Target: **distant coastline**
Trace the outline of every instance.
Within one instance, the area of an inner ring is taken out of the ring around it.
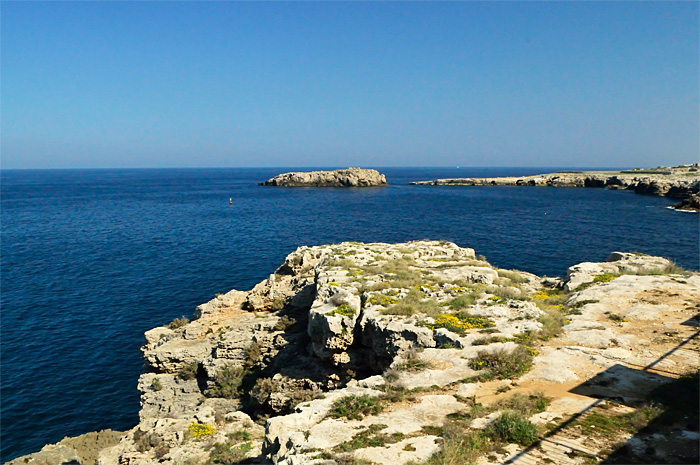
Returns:
[[[656,195],[679,199],[687,199],[700,192],[700,170],[699,163],[671,167],[660,167],[652,169],[638,169],[614,171],[563,171],[530,176],[497,177],[487,178],[458,178],[411,182],[412,185],[448,186],[522,186],[545,187],[594,187],[618,190],[632,190],[638,194]],[[696,203],[686,203],[682,210],[686,211],[698,211]]]

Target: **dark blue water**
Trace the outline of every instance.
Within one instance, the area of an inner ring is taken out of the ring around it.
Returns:
[[[604,260],[612,250],[637,251],[669,257],[681,265],[698,270],[699,216],[667,210],[668,199],[597,189],[502,187],[434,187],[405,185],[408,181],[459,176],[525,175],[545,171],[534,169],[383,169],[392,185],[384,188],[350,189],[261,188],[255,184],[285,170],[259,169],[2,171],[2,235],[1,254],[2,462],[69,436],[103,428],[126,429],[137,423],[139,404],[136,382],[142,368],[139,349],[144,331],[187,314],[198,304],[232,288],[247,290],[274,270],[295,247],[345,241],[403,241],[426,238],[450,240],[486,256],[494,265],[550,275],[563,275],[567,267],[578,262]]]

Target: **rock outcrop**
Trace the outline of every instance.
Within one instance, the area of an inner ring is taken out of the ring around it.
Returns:
[[[691,165],[653,170],[641,170],[598,172],[562,172],[520,177],[468,178],[441,179],[429,181],[419,181],[410,183],[416,185],[467,186],[528,186],[551,187],[593,187],[632,190],[638,194],[656,195],[683,199],[700,192],[700,173],[696,165]]]
[[[700,194],[696,193],[692,195],[677,203],[672,205],[671,208],[681,211],[700,212]]]
[[[383,186],[387,184],[385,176],[377,171],[372,169],[350,168],[330,171],[292,172],[281,174],[259,184],[266,186],[303,187],[362,187]]]
[[[296,249],[272,275],[248,292],[231,291],[197,307],[195,321],[179,321],[147,332],[143,352],[148,371],[140,377],[141,407],[139,424],[96,453],[99,465],[118,465],[272,463],[283,465],[329,465],[365,462],[392,465],[423,461],[449,447],[451,437],[482,437],[480,465],[503,463],[524,454],[532,458],[528,463],[576,463],[548,445],[530,450],[508,439],[495,439],[493,426],[504,413],[520,408],[525,422],[553,426],[562,422],[564,451],[601,457],[609,455],[615,441],[630,439],[630,453],[653,453],[660,460],[692,461],[697,453],[697,435],[682,414],[669,433],[630,437],[629,429],[610,440],[586,433],[572,418],[607,401],[606,414],[630,415],[657,390],[674,380],[664,373],[686,374],[698,370],[698,342],[694,338],[700,293],[700,275],[679,269],[666,259],[635,253],[613,252],[605,263],[582,263],[571,267],[565,279],[540,278],[529,273],[499,269],[476,257],[474,250],[443,241],[417,241],[403,244],[349,243]],[[93,461],[69,450],[54,448],[40,459],[30,455],[13,462],[50,465],[71,461],[87,465]],[[567,418],[575,425],[565,430]]]

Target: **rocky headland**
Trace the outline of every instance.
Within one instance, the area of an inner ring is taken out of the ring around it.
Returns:
[[[362,187],[383,186],[387,184],[385,176],[377,171],[372,169],[352,168],[329,171],[293,172],[281,174],[258,184],[266,186],[301,187]]]
[[[415,185],[466,186],[528,186],[551,187],[595,187],[612,189],[631,190],[640,194],[657,195],[675,198],[684,199],[700,192],[700,172],[697,164],[644,170],[640,169],[621,171],[562,172],[520,177],[466,178],[442,179],[412,182]]]
[[[233,290],[197,307],[192,321],[182,318],[147,332],[142,352],[148,368],[140,378],[141,404],[140,423],[86,458],[64,442],[9,462],[13,465],[71,463],[116,465],[273,463],[283,465],[421,464],[588,463],[698,463],[698,313],[700,305],[700,274],[676,268],[669,260],[637,253],[614,253],[603,263],[581,263],[570,267],[565,279],[541,277],[525,272],[495,268],[472,250],[448,242],[419,241],[400,244],[352,243],[299,248],[271,275],[248,292]]]

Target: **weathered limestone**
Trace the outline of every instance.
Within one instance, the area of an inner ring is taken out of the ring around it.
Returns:
[[[356,168],[350,168],[331,171],[295,172],[281,174],[259,184],[267,186],[304,187],[360,187],[383,186],[387,184],[385,176],[376,170]]]
[[[530,418],[541,423],[570,416],[596,400],[571,390],[593,378],[604,380],[588,389],[600,396],[637,403],[664,379],[638,367],[652,366],[682,374],[699,366],[692,341],[682,350],[671,350],[694,330],[685,324],[696,315],[700,294],[700,274],[679,271],[669,260],[637,253],[613,252],[605,263],[582,263],[571,267],[565,279],[540,278],[529,273],[494,268],[471,250],[447,242],[417,241],[403,244],[346,243],[296,249],[271,276],[248,292],[230,291],[196,308],[197,319],[174,329],[162,327],[148,331],[142,348],[148,371],[140,377],[141,407],[139,424],[93,453],[100,465],[204,464],[222,447],[241,458],[285,465],[334,465],[348,457],[395,465],[424,460],[440,449],[442,442],[435,428],[477,401],[489,406],[508,394],[544,390],[555,399],[549,409]],[[524,348],[534,357],[532,369],[517,380],[478,378],[484,371],[472,362],[482,354],[511,354]],[[366,395],[382,404],[381,412],[354,419],[329,415],[340,399]],[[29,457],[30,464],[53,465],[74,460],[86,465],[95,461],[61,443]],[[359,434],[380,434],[390,439],[384,446],[358,446],[354,451],[347,443]],[[478,463],[503,463],[523,449],[513,443]],[[471,422],[473,428],[484,429],[499,416],[496,411]],[[536,337],[559,316],[559,336]],[[212,428],[200,438],[193,436],[192,423]],[[538,460],[553,460],[544,448],[535,450]],[[571,443],[594,444],[589,438],[576,437]],[[392,400],[391,392],[404,393]]]
[[[87,433],[79,436],[69,438],[65,438],[56,444],[44,446],[41,451],[31,454],[6,462],[6,465],[54,465],[70,463],[95,464],[100,451],[117,444],[124,435],[123,432],[108,430]]]

